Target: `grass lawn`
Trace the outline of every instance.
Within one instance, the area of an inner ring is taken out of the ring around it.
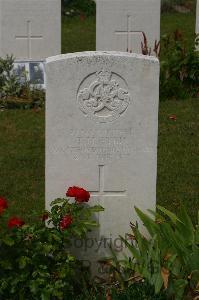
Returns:
[[[27,220],[31,220],[32,210],[40,212],[44,206],[44,145],[45,141],[44,124],[44,111],[37,112],[33,111],[12,110],[8,111],[0,111],[0,135],[1,139],[0,150],[0,194],[8,199],[12,205],[11,209],[13,213],[22,216]],[[197,148],[198,140],[197,135],[199,131],[197,127],[199,123],[197,119],[199,110],[199,104],[197,98],[184,101],[166,101],[160,103],[159,126],[158,167],[157,199],[158,203],[176,211],[181,201],[185,204],[193,218],[196,218],[197,208],[199,207],[198,202],[197,171],[198,173],[197,156],[198,153]],[[67,20],[65,17],[62,26],[62,53],[90,50],[95,50],[95,17],[90,17],[83,21],[77,18]],[[193,14],[171,14],[162,16],[161,30],[163,34],[167,33],[179,28],[184,32],[189,41],[193,40],[194,34],[194,26],[195,18]],[[170,120],[168,116],[174,113],[177,117],[176,121]]]
[[[45,142],[44,121],[44,111],[40,112],[17,110],[0,111],[0,135],[1,139],[0,150],[0,195],[6,197],[12,204],[11,208],[13,213],[28,218],[32,215],[33,210],[41,211],[44,207],[44,146]]]
[[[161,35],[168,34],[173,32],[177,29],[181,29],[180,30],[185,38],[186,38],[187,42],[191,42],[190,43],[194,40],[195,36],[195,14],[189,13],[191,14],[186,14],[175,13],[171,14],[163,14],[161,18]]]
[[[75,17],[73,18],[63,18],[62,23],[62,53],[78,52],[83,51],[91,51],[96,49],[95,43],[96,37],[96,33],[95,18],[93,17],[86,18],[84,21],[81,21],[79,17]]]
[[[158,203],[177,212],[180,202],[184,203],[192,217],[196,220],[199,203],[198,199],[199,193],[199,187],[198,183],[199,173],[198,155],[199,125],[199,103],[197,98],[184,101],[166,101],[160,103],[159,118],[159,132],[158,155],[158,170],[157,193],[157,199]],[[176,114],[176,121],[169,119],[172,114]]]

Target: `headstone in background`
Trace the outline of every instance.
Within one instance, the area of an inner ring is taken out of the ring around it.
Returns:
[[[66,188],[73,185],[80,186],[91,192],[90,204],[100,204],[105,208],[105,212],[100,213],[98,217],[100,225],[98,232],[93,240],[92,250],[95,259],[105,255],[109,252],[108,245],[104,249],[100,241],[104,239],[111,241],[116,248],[119,234],[123,235],[130,230],[130,221],[136,221],[136,216],[134,210],[134,204],[143,210],[150,209],[155,209],[156,199],[157,138],[158,132],[159,70],[159,64],[157,58],[133,54],[117,52],[83,52],[48,58],[46,64],[47,91],[46,110],[46,203],[47,209],[52,200],[58,197],[64,197]],[[91,258],[91,251],[84,256]]]
[[[13,54],[16,59],[21,60],[43,60],[49,56],[56,55],[61,53],[61,0],[0,0],[0,56],[4,57],[8,54],[9,55]]]
[[[136,53],[141,53],[141,41],[143,41],[143,36],[142,32],[144,32],[148,41],[148,45],[151,49],[153,55],[155,40],[160,41],[160,0],[97,0],[97,13],[96,36],[96,49],[101,51],[124,51]]]

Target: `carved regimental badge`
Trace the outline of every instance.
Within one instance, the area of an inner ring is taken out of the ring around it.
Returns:
[[[97,121],[102,122],[110,122],[116,119],[123,113],[124,113],[128,106],[130,101],[130,96],[127,85],[125,81],[122,77],[115,73],[105,70],[101,70],[101,71],[91,74],[82,81],[79,88],[77,97],[80,109],[86,115]]]

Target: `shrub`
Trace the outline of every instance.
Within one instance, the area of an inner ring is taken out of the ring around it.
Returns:
[[[12,73],[13,68],[14,58],[11,56],[7,56],[5,59],[1,58],[0,59],[0,97],[1,99],[6,97],[9,96],[19,96],[20,92],[20,84],[18,79],[16,75]]]
[[[169,98],[178,99],[184,99],[188,97],[197,97],[199,94],[199,51],[196,51],[196,46],[198,42],[198,39],[196,39],[196,45],[187,46],[185,42],[181,33],[177,29],[172,36],[165,35],[162,40],[161,45],[161,52],[160,75],[160,100],[164,100]]]
[[[164,12],[171,12],[175,9],[173,9],[174,5],[184,5],[186,2],[186,0],[161,0],[161,11]]]
[[[76,258],[71,254],[70,247],[71,241],[76,237],[83,239],[92,228],[98,226],[93,217],[93,213],[102,211],[104,209],[99,206],[88,206],[83,203],[89,200],[89,195],[81,188],[75,202],[68,199],[57,199],[52,202],[50,212],[45,212],[34,225],[24,224],[24,221],[17,217],[10,217],[7,208],[7,202],[4,198],[0,197],[0,293],[0,299],[13,300],[41,299],[45,300],[52,299],[74,299],[89,283],[89,270]]]
[[[145,282],[140,282],[132,284],[129,287],[122,291],[120,291],[120,292],[115,289],[112,290],[110,294],[111,296],[111,300],[166,300],[166,296],[165,293],[162,293],[158,295],[155,294],[154,289],[154,288]]]
[[[145,238],[141,233],[137,225],[131,225],[132,231],[130,242],[123,238],[122,239],[133,256],[124,260],[118,273],[123,269],[127,272],[132,272],[132,274],[139,274],[149,282],[149,284],[153,286],[157,295],[162,289],[165,289],[167,293],[168,299],[182,300],[186,296],[190,296],[190,300],[199,295],[199,223],[195,226],[193,225],[191,220],[187,214],[185,208],[181,207],[180,212],[178,217],[171,212],[161,207],[158,207],[158,212],[154,213],[150,211],[156,218],[155,220],[136,208],[137,213],[147,230],[150,236],[149,238]]]
[[[155,41],[153,49],[148,46],[148,41],[146,36],[143,31],[143,40],[141,43],[141,50],[143,55],[150,55],[155,54],[160,60],[160,100],[173,99],[185,99],[189,97],[199,97],[199,51],[195,50],[199,47],[199,36],[196,36],[195,43],[187,46],[186,42],[183,38],[182,34],[178,29],[171,35],[163,35],[161,42]]]
[[[8,109],[13,108],[21,108],[25,109],[36,108],[40,108],[44,106],[45,96],[45,92],[41,89],[36,88],[31,86],[29,81],[25,79],[25,82],[21,83],[20,78],[13,71],[14,58],[12,56],[8,56],[4,59],[0,57],[0,107]]]
[[[149,283],[142,281],[144,282],[139,282],[132,284],[128,285],[130,286],[123,290],[120,290],[115,287],[109,288],[108,289],[105,283],[103,286],[95,285],[93,285],[91,289],[85,290],[84,290],[82,294],[74,298],[71,299],[74,300],[126,300],[166,300],[166,295],[164,292],[157,295],[154,292],[154,288],[148,284]]]
[[[96,11],[96,5],[94,1],[92,0],[70,0],[72,1],[67,1],[65,5],[63,5],[63,10],[65,15],[72,16],[78,14],[82,14],[86,16],[90,16],[95,15]]]
[[[166,300],[166,296],[164,292],[158,295],[155,295],[154,290],[154,288],[145,282],[136,282],[138,283],[130,284],[130,286],[125,289],[121,291],[116,288],[115,287],[107,290],[107,287],[99,288],[100,287],[96,288],[92,293],[92,290],[72,300],[126,300]]]

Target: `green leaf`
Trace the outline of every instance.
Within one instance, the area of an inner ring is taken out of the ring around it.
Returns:
[[[195,243],[198,244],[199,244],[199,225],[196,226],[195,235]]]
[[[155,293],[158,294],[160,292],[163,285],[163,281],[162,277],[160,273],[158,273],[156,277],[155,284]]]
[[[136,247],[128,242],[121,236],[120,237],[121,239],[127,247],[131,253],[132,253],[133,257],[137,259],[137,261],[140,261],[141,257],[141,255],[139,251]]]
[[[78,228],[74,227],[75,228],[71,229],[71,232],[73,232],[73,234],[77,235],[79,237],[83,236],[82,235],[82,231]]]
[[[156,220],[157,222],[157,220],[161,222],[165,222],[165,218],[160,214],[149,209],[147,210],[153,217],[154,215],[154,217]]]
[[[49,293],[48,293],[44,291],[45,292],[42,292],[41,296],[41,300],[50,300],[50,296]]]
[[[197,219],[198,227],[199,225],[199,211],[198,209]]]
[[[90,227],[97,227],[100,225],[95,221],[83,221],[83,224]]]
[[[60,242],[62,241],[61,237],[57,234],[52,234],[52,237],[55,241]]]
[[[138,242],[138,247],[141,253],[141,255],[145,255],[146,254],[148,250],[148,246],[150,242],[145,239],[137,228],[135,228],[134,233],[136,238],[137,244]],[[152,238],[154,239],[156,238],[156,234],[155,237]]]
[[[191,277],[190,279],[191,283],[193,289],[198,286],[199,286],[199,269],[197,270],[192,271],[190,278]]]
[[[53,200],[50,205],[51,206],[53,206],[57,204],[61,204],[65,202],[67,202],[67,200],[63,198],[58,198],[54,200]]]
[[[183,235],[188,241],[192,243],[194,239],[194,228],[191,220],[186,211],[185,207],[182,204],[180,211],[180,216],[184,226],[183,227]]]
[[[173,213],[165,208],[161,206],[157,205],[157,208],[167,216],[169,217],[174,224],[176,224],[177,221],[182,223],[180,219]]]
[[[28,263],[30,263],[31,260],[29,260],[31,259],[25,256],[21,256],[18,261],[19,265],[19,266],[20,269],[24,269]]]
[[[89,207],[89,210],[93,212],[99,212],[104,211],[104,208],[103,207],[99,205],[96,205],[92,207]]]
[[[146,251],[147,254],[148,252],[148,262],[146,263],[150,263],[150,262],[152,258],[155,244],[156,238],[157,240],[157,235],[153,235],[155,236],[150,241],[148,244],[148,249],[144,250]]]
[[[183,298],[184,293],[185,289],[185,287],[186,287],[188,283],[187,280],[181,279],[174,281],[174,285],[173,286],[175,294],[175,300],[182,300]]]
[[[159,232],[159,228],[158,226],[153,219],[152,219],[136,207],[135,208],[136,212],[139,217],[148,231],[152,238],[153,236],[153,235]]]
[[[9,246],[13,246],[15,243],[15,242],[11,237],[7,236],[5,236],[2,240],[5,244]]]
[[[42,249],[45,254],[49,254],[52,250],[53,246],[51,244],[47,244],[43,243],[42,245]]]
[[[188,265],[190,270],[196,270],[198,269],[199,271],[199,246],[195,245],[192,246],[192,252],[191,250],[189,251],[190,255],[189,256]]]
[[[2,259],[0,262],[1,269],[4,268],[2,269],[8,270],[12,270],[12,263],[8,260]]]
[[[162,234],[162,239],[167,241],[168,245],[168,248],[172,248],[172,250],[173,252],[178,254],[180,260],[183,261],[184,261],[185,254],[188,253],[188,249],[185,246],[183,240],[183,236],[181,235],[176,235],[178,234],[174,231],[173,230],[172,226],[168,223],[165,223],[163,227],[162,225],[161,232],[163,235]]]

